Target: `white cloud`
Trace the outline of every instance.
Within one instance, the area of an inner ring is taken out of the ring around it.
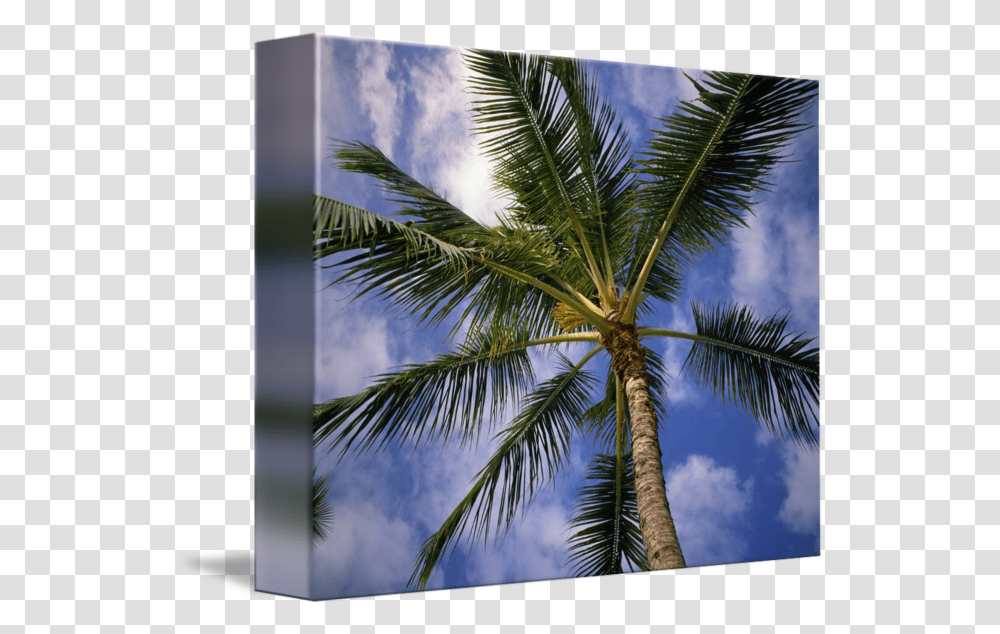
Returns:
[[[789,261],[786,283],[786,294],[791,301],[796,319],[805,324],[811,324],[810,331],[814,331],[818,326],[819,278],[819,248],[818,229],[815,223],[810,223],[805,215],[799,214],[794,219],[783,223],[784,235],[789,251],[787,257]]]
[[[444,447],[420,449],[411,453],[406,449],[373,459],[349,457],[334,467],[331,488],[343,497],[334,499],[334,532],[321,546],[317,556],[317,576],[327,591],[344,594],[404,592],[422,542],[437,530],[469,491],[474,478],[496,448],[494,442],[483,442],[473,450],[453,442]],[[467,556],[465,569],[444,573],[451,551],[447,552],[427,584],[429,589],[564,577],[566,529],[570,512],[552,486],[545,486],[527,507],[523,507],[506,535],[497,540],[493,527],[488,541],[471,541],[468,534],[461,535],[453,547]],[[371,568],[362,564],[364,554],[375,551],[391,540],[390,556],[379,555]],[[334,549],[356,551],[363,555],[330,552]],[[334,461],[324,460],[324,468],[330,468]],[[395,489],[396,498],[388,493]],[[339,579],[348,573],[348,580]]]
[[[819,278],[818,259],[818,228],[806,215],[786,207],[781,208],[763,203],[757,206],[756,215],[747,217],[748,228],[735,230],[733,237],[733,270],[730,281],[735,301],[752,306],[759,317],[768,318],[778,312],[792,311],[790,324],[793,329],[815,333],[818,323]]]
[[[624,96],[632,105],[641,111],[648,117],[662,117],[679,101],[688,101],[698,97],[698,92],[682,73],[685,72],[696,80],[700,79],[703,73],[695,70],[683,70],[671,67],[633,64],[619,65],[621,81],[627,89]]]
[[[410,161],[414,168],[414,176],[423,183],[433,185],[452,203],[484,224],[496,224],[496,211],[503,205],[491,189],[489,161],[481,155],[472,133],[473,126],[469,108],[471,96],[464,91],[466,71],[458,50],[450,49],[442,52],[440,58],[429,64],[414,63],[408,66],[409,78],[408,88],[416,103],[412,124],[407,129],[410,151]]]
[[[334,517],[331,534],[316,549],[314,575],[323,594],[331,596],[358,596],[412,591],[407,585],[422,543],[438,529],[467,491],[472,478],[486,460],[488,453],[485,443],[476,451],[458,447],[457,442],[439,449],[426,447],[412,451],[412,445],[374,456],[350,454],[338,462],[336,453],[329,455],[319,454],[319,471],[330,473],[330,488]],[[445,578],[443,566],[439,565],[429,580],[428,589],[459,586],[459,580]]]
[[[767,447],[773,444],[776,440],[775,436],[764,428],[758,426],[758,427],[755,433],[755,441],[758,446],[763,447]]]
[[[412,569],[411,562],[420,545],[415,532],[410,524],[399,517],[390,517],[382,506],[369,501],[353,500],[333,500],[334,516],[330,534],[314,551],[314,574],[324,595],[334,597],[376,595],[403,591]]]
[[[798,534],[818,536],[820,507],[819,456],[819,451],[804,450],[790,444],[783,447],[782,456],[785,463],[785,469],[782,475],[788,494],[781,507],[779,514],[780,521],[786,525],[790,531]]]
[[[741,482],[735,469],[716,465],[711,457],[694,454],[684,463],[669,469],[666,475],[666,490],[679,541],[689,566],[720,564],[740,561],[747,556],[749,546],[742,532],[753,495],[753,479]]]
[[[409,461],[411,476],[409,483],[410,498],[419,501],[408,516],[428,530],[428,535],[437,530],[468,492],[477,473],[488,460],[492,452],[488,434],[484,434],[482,442],[474,448],[462,447],[456,440],[438,448],[430,448],[413,454]]]
[[[668,408],[671,403],[702,404],[705,400],[703,390],[697,382],[685,376],[681,371],[691,345],[690,340],[669,337],[647,340],[645,345],[649,346],[655,341],[662,342],[662,356],[666,371],[669,375],[667,379],[667,400]],[[678,306],[673,306],[671,320],[666,326],[667,329],[683,332],[693,333],[696,329],[690,312]]]
[[[786,162],[778,164],[770,178],[776,187],[755,208],[755,214],[747,217],[749,228],[735,230],[733,237],[733,272],[729,280],[738,301],[754,306],[761,317],[769,317],[778,312],[791,311],[790,327],[817,337],[819,321],[819,252],[818,201],[812,197],[816,192],[801,181],[816,175],[803,174],[801,163]],[[818,134],[814,129],[799,133],[787,151],[794,162],[816,155]]]
[[[325,289],[317,295],[316,370],[316,395],[318,402],[358,392],[369,384],[369,378],[403,362],[394,357],[390,349],[391,327],[385,318],[367,311],[360,305],[340,306],[336,299],[345,295],[347,291],[342,287]]]
[[[480,538],[473,542],[467,531],[455,542],[455,549],[468,554],[467,567],[459,578],[441,576],[435,587],[505,583],[513,580],[535,580],[567,576],[564,569],[566,532],[571,510],[560,504],[561,491],[557,492],[554,480],[548,479],[527,505],[522,505],[508,532],[497,533],[495,523],[499,500],[495,500],[489,539],[485,542]],[[499,443],[487,434],[473,450],[453,442],[439,450],[434,449],[413,454],[409,465],[411,498],[415,502],[406,512],[407,516],[428,536],[438,529],[469,491],[480,470],[494,453]],[[517,411],[516,405],[509,405],[502,420],[505,424]],[[555,478],[563,478],[575,466],[569,461]],[[500,428],[493,425],[494,436]]]
[[[399,131],[400,122],[395,111],[400,95],[398,87],[387,78],[392,59],[388,47],[382,43],[340,38],[321,38],[321,60],[320,137],[317,141],[318,173],[318,192],[346,202],[368,208],[382,200],[381,191],[368,185],[372,182],[365,176],[344,171],[334,167],[329,143],[333,138],[349,142],[360,141],[375,144],[388,155],[392,155],[394,141]]]
[[[735,230],[732,243],[735,254],[731,283],[737,302],[754,305],[761,313],[773,313],[770,307],[776,304],[779,287],[776,282],[782,263],[780,245],[776,244],[771,227],[771,214],[759,209],[758,214],[747,218],[749,228],[742,230]]]
[[[696,98],[698,93],[692,84],[681,73],[685,72],[698,81],[704,73],[693,70],[685,70],[669,67],[632,64],[615,65],[613,72],[615,93],[605,95],[616,107],[617,114],[628,127],[633,145],[642,134],[642,130],[659,128],[656,118],[667,116],[680,101],[688,101]],[[626,102],[641,113],[638,117],[620,106]]]
[[[388,157],[393,158],[393,146],[401,128],[401,118],[398,110],[405,87],[404,82],[399,78],[390,79],[389,74],[392,64],[392,48],[385,42],[357,42],[356,70],[359,83],[357,87],[359,102],[373,129],[372,133],[374,144]]]
[[[560,578],[568,576],[569,572],[566,568],[566,541],[569,535],[567,528],[570,518],[570,510],[560,504],[555,495],[547,494],[535,500],[522,515],[520,520],[516,519],[507,535],[495,543],[491,541],[484,550],[481,545],[473,549],[465,582],[476,585],[505,583],[511,580],[527,581]]]

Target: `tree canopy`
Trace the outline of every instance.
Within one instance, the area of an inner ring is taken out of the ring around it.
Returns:
[[[812,340],[788,331],[788,315],[761,318],[748,306],[692,304],[695,332],[676,332],[647,322],[654,304],[676,304],[689,270],[704,255],[727,243],[733,230],[746,224],[776,165],[786,159],[789,141],[808,126],[799,119],[815,98],[815,82],[710,71],[693,84],[699,96],[658,121],[651,140],[633,157],[627,132],[584,65],[577,60],[469,50],[473,117],[484,154],[492,161],[494,183],[508,202],[496,226],[484,226],[396,166],[379,148],[360,142],[333,141],[331,158],[340,169],[375,177],[397,217],[384,216],[317,194],[314,209],[314,260],[325,264],[335,254],[336,283],[350,284],[357,297],[372,296],[387,300],[422,325],[452,324],[453,349],[423,363],[404,366],[374,377],[363,391],[314,406],[314,438],[341,451],[379,452],[402,443],[423,444],[458,438],[465,446],[479,441],[486,420],[498,420],[510,405],[518,410],[495,437],[495,452],[473,480],[469,492],[422,547],[409,583],[423,589],[444,555],[462,538],[486,539],[508,528],[543,485],[566,465],[573,433],[595,437],[604,450],[593,456],[572,523],[568,554],[577,574],[607,574],[649,567],[640,526],[629,405],[621,370],[609,362],[607,376],[598,377],[587,365],[600,354],[612,354],[615,334],[626,328],[638,339],[676,336],[693,342],[683,370],[724,401],[736,405],[772,434],[809,446],[817,446],[819,356]],[[641,349],[649,394],[657,419],[666,417],[665,366],[653,350]],[[556,355],[558,369],[552,378],[537,382],[528,349],[541,346]],[[557,350],[572,341],[592,344],[576,362]]]

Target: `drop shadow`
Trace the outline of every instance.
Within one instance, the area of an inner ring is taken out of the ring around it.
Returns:
[[[227,551],[221,554],[214,554],[204,553],[194,554],[189,561],[190,565],[198,570],[201,575],[219,575],[224,576],[226,585],[248,591],[255,592],[254,565],[254,559],[250,550],[245,551]]]

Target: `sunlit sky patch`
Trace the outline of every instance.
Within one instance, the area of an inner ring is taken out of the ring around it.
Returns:
[[[317,178],[319,193],[384,214],[394,213],[369,178],[337,171],[326,158],[328,137],[375,144],[402,169],[484,224],[494,224],[504,202],[490,189],[489,163],[479,155],[467,106],[473,97],[465,91],[466,73],[459,50],[336,38],[321,39],[321,167]],[[773,439],[745,415],[680,375],[669,378],[667,421],[661,421],[661,441],[668,495],[683,551],[690,566],[815,555],[819,553],[819,455]],[[490,439],[507,419],[495,421],[476,449],[453,446],[406,447],[377,456],[337,458],[319,453],[320,470],[330,470],[330,489],[335,517],[331,535],[318,547],[314,575],[319,593],[329,596],[357,596],[405,591],[420,546],[454,508],[491,452]],[[655,312],[647,321],[660,327],[693,331],[690,301],[747,303],[763,316],[791,310],[790,327],[813,338],[819,334],[818,207],[818,135],[814,127],[795,138],[792,159],[772,176],[775,193],[763,196],[748,230],[738,230],[730,247],[702,259],[689,275],[680,302]],[[366,378],[406,363],[419,363],[446,349],[445,336],[451,324],[427,331],[376,301],[350,301],[350,288],[326,288],[317,295],[316,402],[354,393],[366,385]],[[531,504],[501,541],[462,543],[432,577],[429,589],[564,577],[570,574],[565,547],[576,496],[593,450],[591,439],[575,437],[570,464]],[[588,61],[638,151],[657,120],[696,94],[679,69]],[[678,375],[691,343],[674,339],[649,339],[673,375]],[[554,358],[532,354],[539,381],[554,373]],[[317,291],[332,279],[328,270],[317,273]],[[578,346],[563,351],[577,360],[587,348]],[[605,365],[593,363],[588,369],[603,378]],[[816,105],[805,116],[816,124]]]

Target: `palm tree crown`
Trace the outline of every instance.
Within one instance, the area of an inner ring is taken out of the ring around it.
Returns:
[[[566,463],[573,433],[590,434],[601,441],[578,501],[568,552],[578,575],[685,566],[665,497],[657,425],[665,416],[664,361],[639,342],[649,337],[677,337],[693,341],[683,370],[722,399],[739,406],[770,432],[815,448],[820,358],[811,341],[787,331],[787,316],[762,319],[742,305],[692,305],[695,332],[678,332],[646,323],[654,303],[676,303],[687,270],[701,256],[728,241],[732,229],[741,226],[793,136],[807,127],[798,120],[815,98],[815,82],[715,72],[693,83],[700,96],[661,120],[639,156],[632,157],[626,132],[582,65],[573,60],[471,50],[465,55],[476,100],[472,110],[484,153],[493,163],[493,182],[509,201],[496,227],[485,227],[398,168],[377,147],[357,142],[334,141],[332,157],[340,169],[376,177],[401,218],[385,217],[327,197],[315,196],[314,260],[337,254],[338,281],[354,284],[358,295],[385,298],[429,326],[454,319],[453,351],[375,377],[366,390],[314,406],[314,441],[331,443],[341,451],[377,451],[397,442],[477,441],[485,419],[499,419],[509,404],[518,412],[497,435],[497,447],[453,512],[421,548],[410,583],[423,589],[436,565],[463,534],[476,539],[506,529],[544,483]],[[575,341],[593,345],[578,362],[558,353],[559,369],[551,379],[536,382],[527,350],[536,347],[556,348]],[[597,377],[587,364],[601,353],[611,357],[606,376]]]

